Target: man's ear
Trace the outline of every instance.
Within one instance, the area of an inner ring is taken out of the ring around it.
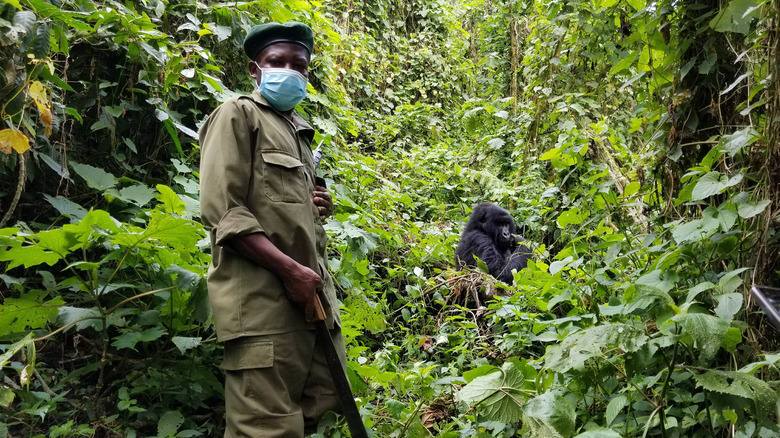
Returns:
[[[253,61],[249,61],[248,65],[248,69],[251,77],[257,79],[259,75],[263,74],[262,73],[260,69],[257,66],[256,62],[252,60]]]

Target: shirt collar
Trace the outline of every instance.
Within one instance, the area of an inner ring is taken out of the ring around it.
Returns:
[[[294,109],[290,114],[292,122],[295,127],[296,131],[311,131],[311,136],[313,136],[314,130],[308,123],[308,122],[299,115]],[[281,117],[286,118],[282,113],[278,111],[270,105],[264,97],[255,88],[250,96],[252,100],[262,106],[270,109],[276,113]]]

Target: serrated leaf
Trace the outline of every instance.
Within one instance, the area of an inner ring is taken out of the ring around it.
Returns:
[[[166,438],[174,436],[185,420],[183,415],[177,411],[168,411],[158,420],[158,429],[157,438]]]
[[[197,347],[201,344],[202,338],[200,337],[185,337],[173,336],[172,341],[183,355],[187,350]]]
[[[516,365],[514,361],[505,362],[500,370],[483,376],[477,377],[458,392],[456,400],[475,405],[478,413],[489,421],[514,422],[520,420],[522,413],[522,406],[528,398],[527,389],[532,383],[536,373],[535,369],[523,362]]]
[[[0,306],[0,336],[44,327],[47,323],[52,322],[56,319],[59,307],[65,303],[59,296],[44,302],[44,300],[49,293],[46,291],[30,291],[17,298],[7,297]]]
[[[123,200],[128,201],[139,207],[142,207],[149,203],[155,196],[155,191],[143,184],[138,184],[120,189],[118,193]]]
[[[549,392],[538,396],[526,403],[523,409],[523,427],[520,436],[527,437],[549,437],[562,438],[572,436],[575,430],[576,412],[573,406],[563,397],[557,393]]]
[[[44,249],[54,252],[63,257],[67,255],[70,251],[76,247],[79,243],[75,234],[63,229],[52,229],[54,230],[44,231],[37,234],[35,236],[39,246]]]
[[[690,335],[696,346],[701,352],[699,358],[701,362],[706,362],[713,358],[720,346],[727,333],[730,326],[729,322],[721,318],[712,315],[704,314],[684,314],[676,315],[670,319],[676,322],[682,327],[684,332]]]
[[[103,329],[102,321],[100,318],[101,315],[98,309],[94,308],[82,308],[66,306],[62,306],[59,310],[58,318],[62,326],[74,323],[78,332],[89,328],[99,331]]]
[[[135,350],[135,345],[139,342],[148,342],[156,340],[167,333],[162,327],[153,327],[140,332],[133,330],[129,330],[120,335],[116,336],[111,344],[112,345],[119,349],[128,348]]]
[[[0,261],[10,261],[7,270],[22,265],[26,268],[39,265],[44,263],[51,266],[58,262],[62,257],[54,252],[46,251],[42,248],[36,245],[31,245],[27,246],[22,246],[8,249],[0,253]]]
[[[499,138],[495,138],[493,139],[492,139],[487,142],[487,146],[491,149],[496,150],[500,149],[505,145],[505,141],[503,139]]]
[[[169,213],[181,214],[184,211],[185,205],[174,191],[170,187],[160,184],[159,183],[156,187],[159,193],[156,197],[163,205],[163,210]]]
[[[693,374],[698,387],[701,387],[708,391],[736,396],[744,398],[752,402],[754,410],[759,417],[762,417],[769,414],[774,410],[778,400],[778,395],[769,384],[751,375],[735,371],[709,370],[709,371]]]
[[[94,167],[94,166],[70,162],[70,167],[73,168],[76,173],[83,178],[89,187],[98,190],[106,190],[115,186],[117,182],[115,177],[111,174],[99,168]]]
[[[559,372],[565,372],[571,369],[582,369],[586,361],[591,358],[602,354],[602,349],[609,349],[617,347],[625,351],[635,351],[647,342],[647,338],[641,330],[626,324],[605,324],[577,332],[566,337],[560,345],[549,347],[545,360],[546,367]]]

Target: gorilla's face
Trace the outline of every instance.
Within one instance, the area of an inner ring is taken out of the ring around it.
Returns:
[[[489,220],[486,224],[486,228],[485,230],[488,235],[492,237],[498,249],[505,250],[511,247],[512,243],[512,235],[514,232],[514,223],[511,221],[507,221],[506,218],[495,218],[491,221]]]

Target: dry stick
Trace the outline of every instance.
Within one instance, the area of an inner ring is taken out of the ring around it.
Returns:
[[[18,163],[19,167],[19,176],[16,191],[13,199],[6,213],[0,222],[0,228],[4,227],[5,225],[10,219],[17,206],[21,194],[24,188],[24,184],[26,177],[26,171],[25,154],[18,154],[19,159]]]

